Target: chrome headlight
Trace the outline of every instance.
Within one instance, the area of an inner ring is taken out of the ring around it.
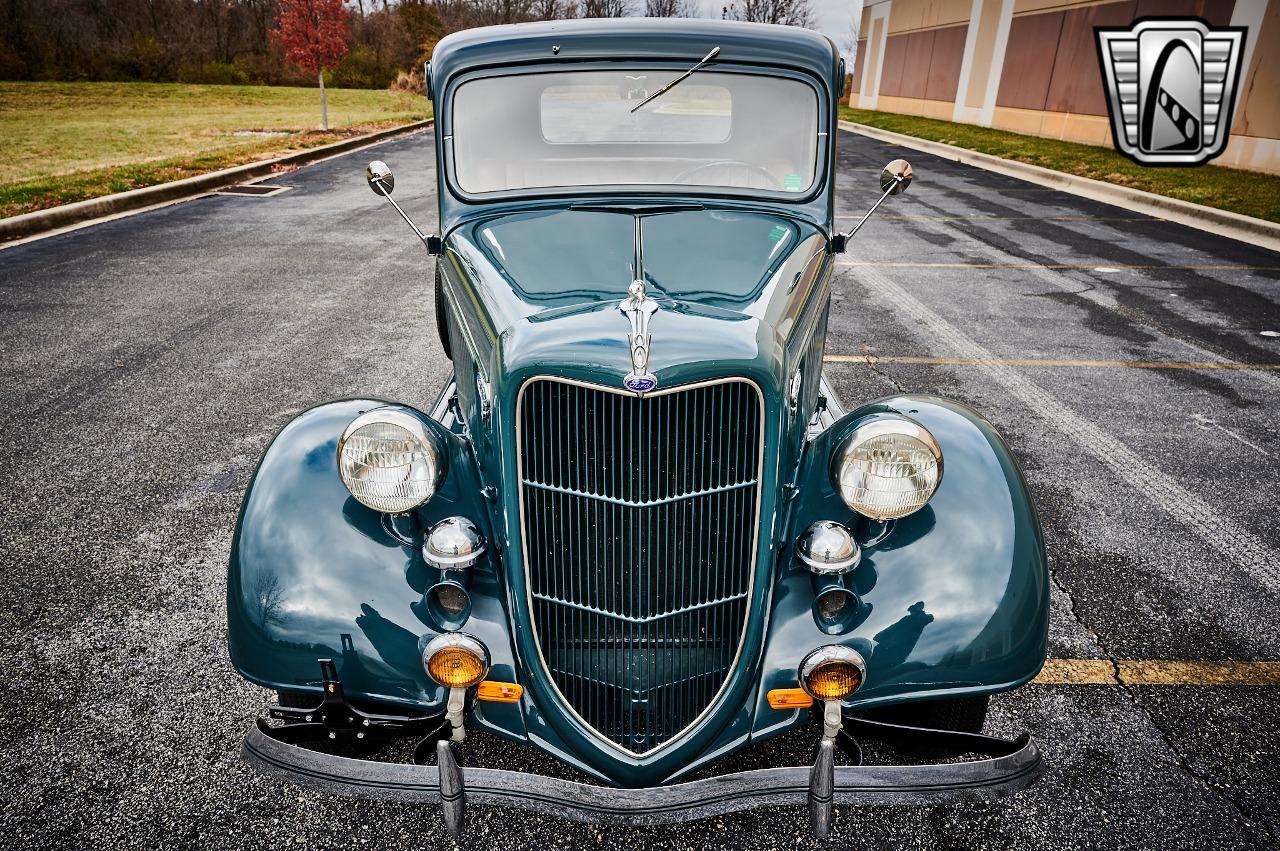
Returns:
[[[832,475],[834,487],[848,506],[862,515],[879,520],[901,519],[923,507],[933,495],[942,477],[942,453],[932,434],[922,425],[905,417],[890,415],[878,415],[860,424],[837,450],[833,459]]]
[[[434,438],[416,417],[396,408],[379,408],[360,415],[347,426],[338,444],[338,468],[343,483],[357,500],[372,509],[393,514],[406,512],[422,504],[436,492],[442,472],[442,454]]]

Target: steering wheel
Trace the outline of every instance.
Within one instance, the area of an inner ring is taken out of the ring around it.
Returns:
[[[772,189],[781,187],[781,183],[774,174],[764,167],[740,160],[726,159],[708,162],[693,167],[679,174],[673,178],[673,183],[683,183],[690,182],[689,178],[703,171],[720,167],[740,167],[765,178],[767,182],[766,188]]]

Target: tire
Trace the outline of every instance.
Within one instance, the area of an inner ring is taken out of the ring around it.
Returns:
[[[437,264],[435,279],[435,317],[439,338],[446,358],[452,360],[451,346],[448,322],[448,314],[440,269]]]
[[[984,695],[915,702],[885,707],[867,712],[864,716],[871,720],[916,727],[971,733],[981,733],[989,707],[989,696]],[[913,756],[928,758],[956,757],[961,752],[951,748],[943,748],[930,745],[917,744],[913,745],[898,745],[898,749]]]

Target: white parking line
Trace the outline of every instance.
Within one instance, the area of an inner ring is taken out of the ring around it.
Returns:
[[[1267,371],[1280,371],[1280,363],[1246,363],[1219,361],[1120,360],[1098,359],[1018,358],[999,358],[992,362],[1011,366],[1086,369],[1134,369],[1139,370],[1162,369],[1191,370]],[[907,356],[880,355],[867,353],[854,355],[838,354],[826,354],[823,358],[824,363],[893,364],[908,364],[954,366],[978,366],[989,362],[955,357]]]
[[[982,259],[989,261],[987,268],[1020,269],[1061,291],[1090,302],[1110,312],[1129,317],[1154,332],[1197,354],[1196,360],[1232,362],[1229,358],[1187,339],[1177,336],[1150,322],[1143,321],[1143,317],[1133,317],[1121,308],[1114,296],[1097,288],[1082,286],[1082,282],[1069,276],[1068,272],[1103,269],[1114,270],[1119,268],[1113,265],[1083,264],[1078,268],[1068,264],[1029,263],[1025,259],[996,247],[964,229],[940,221],[935,227],[937,232],[942,233],[965,245],[963,249],[972,259],[960,264],[937,264],[941,267],[963,268]],[[1181,269],[1205,272],[1253,271],[1243,267],[1233,267],[1228,264],[1207,264],[1199,266],[1185,266]],[[1256,379],[1275,388],[1280,388],[1280,375],[1266,372],[1255,373]],[[890,266],[894,264],[864,264],[851,259],[836,261],[841,266],[848,268],[865,268],[869,266]],[[1173,267],[1164,266],[1145,270],[1134,269],[1158,274]]]
[[[1247,447],[1266,457],[1274,459],[1276,456],[1229,428],[1204,415],[1198,414],[1192,414],[1193,418],[1203,428],[1213,428],[1221,431]]]
[[[1280,554],[1141,457],[1104,430],[1073,411],[1014,368],[1000,363],[995,356],[875,268],[861,267],[850,270],[870,290],[931,335],[942,348],[958,356],[980,362],[975,368],[987,375],[1033,412],[1135,487],[1142,494],[1204,540],[1213,549],[1271,587],[1280,587]]]

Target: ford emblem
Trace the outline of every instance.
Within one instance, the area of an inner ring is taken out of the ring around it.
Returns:
[[[657,385],[657,381],[656,377],[649,373],[639,375],[632,373],[625,377],[623,383],[626,388],[638,394],[642,394],[650,391]]]

